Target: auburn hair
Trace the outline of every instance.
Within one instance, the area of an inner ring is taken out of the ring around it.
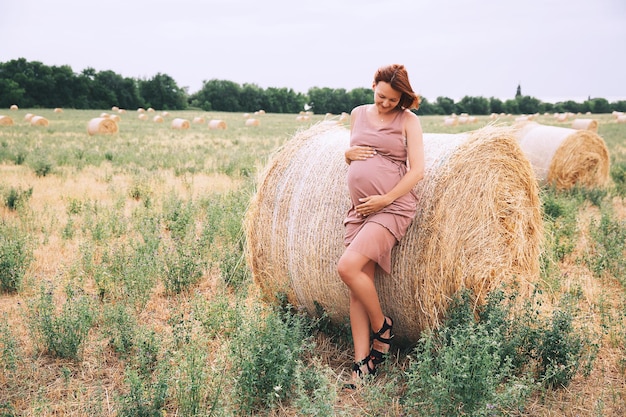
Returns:
[[[382,81],[390,84],[393,89],[400,92],[401,96],[398,105],[399,108],[406,109],[419,109],[420,97],[413,90],[409,81],[408,73],[404,65],[398,64],[391,64],[393,65],[383,66],[377,70],[374,77],[374,83],[377,84]]]

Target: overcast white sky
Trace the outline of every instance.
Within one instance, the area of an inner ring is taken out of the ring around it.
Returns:
[[[305,94],[310,87],[345,88],[370,87],[374,71],[380,66],[391,63],[405,63],[415,91],[432,102],[441,95],[457,100],[465,96],[496,97],[505,100],[513,97],[519,82],[523,93],[548,102],[603,97],[609,100],[626,99],[626,0],[620,0],[205,0],[135,0],[113,1],[69,0],[0,0],[0,62],[21,58],[52,66],[69,65],[77,74],[89,66],[99,71],[111,70],[125,77],[150,78],[159,73],[167,74],[192,94],[200,89],[204,80],[219,79],[268,87],[291,88]]]

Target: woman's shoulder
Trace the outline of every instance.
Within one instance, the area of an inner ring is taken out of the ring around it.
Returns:
[[[363,111],[366,111],[367,109],[370,105],[368,104],[362,104],[364,105],[360,105],[353,108],[351,112],[352,115],[357,114]]]

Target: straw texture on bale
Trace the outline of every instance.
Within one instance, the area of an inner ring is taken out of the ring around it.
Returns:
[[[594,119],[574,119],[571,126],[573,129],[582,130],[589,130],[595,132],[599,131],[598,130],[598,121]]]
[[[225,121],[217,119],[214,119],[209,121],[208,126],[211,129],[226,129],[227,127],[227,125]]]
[[[384,312],[394,318],[398,343],[416,343],[422,330],[438,326],[454,294],[463,287],[471,289],[479,301],[500,284],[515,280],[528,292],[539,273],[539,257],[543,233],[538,188],[531,166],[521,150],[510,128],[495,128],[490,126],[468,134],[426,134],[424,138],[426,162],[425,178],[415,187],[418,198],[417,215],[400,244],[393,249],[391,276],[377,268],[376,283]],[[275,155],[259,178],[256,192],[247,211],[244,224],[247,241],[247,258],[256,284],[268,301],[275,301],[278,294],[286,294],[290,302],[315,316],[322,308],[334,323],[345,323],[349,316],[348,290],[337,274],[336,265],[343,251],[344,219],[350,203],[346,180],[348,167],[344,161],[344,151],[349,145],[349,131],[340,125],[317,124],[310,128],[297,132]]]
[[[106,117],[92,118],[88,123],[87,128],[89,135],[106,134],[113,134],[118,132],[118,126],[116,121],[111,118]]]
[[[190,123],[188,120],[181,118],[174,118],[171,123],[171,127],[175,129],[189,129],[190,127]]]
[[[554,185],[558,190],[570,189],[577,185],[588,187],[604,186],[609,182],[610,163],[609,152],[603,139],[594,132],[589,130],[579,130],[563,127],[542,125],[535,122],[530,122],[518,125],[516,135],[521,147],[531,164],[539,182],[543,184],[547,183]]]
[[[49,121],[45,118],[41,116],[33,116],[30,120],[30,124],[33,126],[41,126],[45,127],[49,125]]]
[[[14,123],[12,118],[8,116],[4,115],[0,115],[0,126],[12,126]]]

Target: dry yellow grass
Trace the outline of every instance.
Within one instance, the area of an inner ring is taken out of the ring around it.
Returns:
[[[137,177],[131,170],[118,169],[106,163],[96,167],[87,165],[78,170],[73,167],[56,167],[54,176],[37,177],[27,165],[0,164],[0,186],[33,187],[33,194],[29,202],[37,244],[28,284],[22,292],[12,295],[0,294],[0,317],[5,318],[18,343],[21,361],[18,365],[17,381],[12,381],[10,375],[0,371],[0,404],[8,400],[19,415],[55,416],[60,415],[101,415],[114,416],[118,410],[115,397],[124,388],[124,364],[107,346],[101,334],[92,331],[82,360],[76,362],[52,359],[35,351],[23,316],[40,283],[48,281],[61,284],[68,280],[71,269],[79,255],[81,239],[62,239],[61,231],[68,218],[67,210],[72,200],[97,201],[104,207],[111,207],[122,200],[125,205],[120,215],[130,216],[142,204],[127,195]],[[590,376],[577,375],[567,389],[543,391],[532,398],[521,416],[571,416],[598,415],[609,417],[626,415],[626,375],[624,365],[624,289],[613,279],[598,279],[575,259],[589,248],[588,228],[590,220],[599,218],[599,211],[587,205],[579,212],[579,229],[581,233],[575,252],[558,265],[562,277],[546,298],[546,304],[557,300],[564,294],[581,293],[578,302],[580,316],[575,324],[580,327],[588,326],[598,331],[600,349]],[[155,201],[161,201],[169,194],[176,193],[184,198],[197,198],[215,193],[239,190],[243,181],[224,174],[188,173],[176,174],[171,170],[155,169],[146,179]],[[168,297],[160,286],[155,289],[139,318],[146,325],[164,332],[170,331],[168,320],[185,299]],[[338,382],[348,377],[351,355],[330,336],[318,334],[315,360],[331,366]],[[210,131],[205,127],[201,130],[209,135],[218,133],[209,141],[190,132],[176,147],[194,149],[206,145],[231,153],[234,146],[229,131]],[[358,413],[370,399],[365,392],[345,392],[341,391],[335,409],[348,415]],[[210,271],[194,289],[195,293],[209,300],[215,297],[220,271]],[[256,143],[269,143],[276,148],[290,132],[285,128],[271,138],[255,139]],[[614,196],[612,206],[619,220],[626,220],[624,200]],[[27,135],[41,135],[42,144],[53,129],[30,129],[25,121]],[[270,413],[276,416],[297,416],[299,411],[290,407],[282,407]],[[157,134],[152,146],[165,146],[171,137],[171,132]],[[15,220],[19,215],[0,204],[0,219]],[[223,339],[217,338],[207,348],[214,356],[223,350]],[[385,385],[397,383],[382,373],[374,383],[384,392]],[[441,117],[422,118],[424,126],[441,127]],[[401,368],[406,365],[406,357],[399,355],[392,358],[390,366]],[[386,409],[388,415],[401,415],[403,410],[397,401]],[[124,122],[127,129],[132,122],[152,130],[151,123],[143,124],[134,117]],[[229,121],[233,131],[241,124],[241,118],[233,116]],[[619,155],[626,154],[623,145],[612,145],[611,150]],[[84,137],[84,118],[80,118],[77,129]],[[73,110],[66,110],[62,117],[71,117]],[[85,283],[86,291],[91,292],[93,283]],[[607,122],[604,118],[599,121],[601,129]],[[293,115],[286,115],[285,120],[292,121]],[[612,127],[623,127],[612,120]],[[258,293],[251,292],[250,297],[260,297]],[[18,125],[3,132],[16,130]],[[60,292],[56,299],[62,301]],[[284,124],[290,128],[296,124]]]

